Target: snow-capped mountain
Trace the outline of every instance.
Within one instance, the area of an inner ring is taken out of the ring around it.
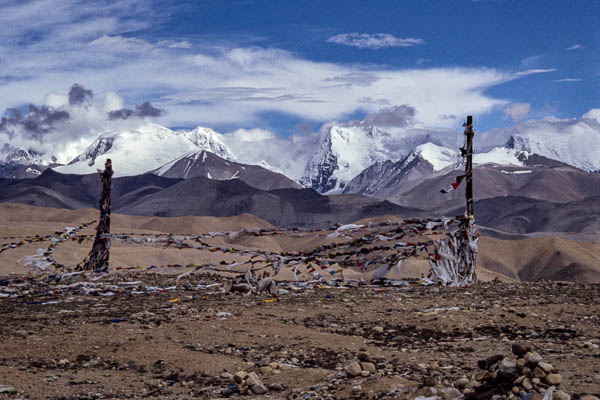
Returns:
[[[343,193],[356,193],[389,200],[398,204],[404,205],[419,206],[414,203],[408,203],[405,194],[427,181],[433,182],[441,176],[452,175],[460,175],[464,169],[464,161],[457,151],[430,143],[426,143],[418,146],[405,158],[397,162],[390,161],[378,162],[365,169],[348,183],[344,189]],[[561,167],[565,170],[575,171],[576,169],[558,161],[524,151],[503,147],[497,147],[487,152],[474,154],[473,161],[475,165],[490,167],[501,175],[519,175],[531,173],[531,168],[539,169]],[[443,184],[451,184],[452,178]],[[525,167],[515,171],[514,167]],[[419,201],[426,201],[419,197]]]
[[[153,123],[147,123],[131,130],[110,132],[100,135],[86,150],[67,165],[55,168],[59,172],[64,173],[87,174],[103,168],[104,160],[111,157],[116,176],[124,176],[141,174],[159,167],[175,159],[187,154],[205,150],[218,154],[231,159],[231,154],[220,140],[215,132],[209,129],[200,127],[190,131],[174,131]]]
[[[56,157],[51,156],[32,150],[27,150],[13,147],[9,145],[4,148],[8,151],[4,157],[0,161],[0,177],[13,178],[31,178],[40,175],[46,168],[57,165],[57,161]]]
[[[400,135],[393,135],[376,127],[359,125],[361,126],[332,126],[328,128],[318,149],[310,160],[300,181],[303,186],[312,188],[322,193],[340,193],[352,179],[366,168],[378,162],[384,162],[389,160],[395,162],[407,155],[414,146],[428,141],[428,137],[424,135],[414,135],[409,137]]]
[[[404,158],[397,162],[389,160],[378,162],[365,169],[348,183],[344,189],[343,193],[357,193],[385,199],[395,198],[402,193],[414,187],[436,172],[453,165],[457,167],[461,159],[457,151],[430,143],[425,143],[418,146]]]
[[[210,152],[224,159],[233,161],[234,157],[222,140],[221,135],[209,128],[199,126],[193,130],[189,131],[178,131],[187,138],[199,148]]]
[[[242,164],[225,159],[211,152],[204,150],[188,154],[178,158],[170,162],[151,172],[157,175],[174,178],[181,178],[186,179],[201,176],[216,180],[225,180],[238,179],[256,188],[263,190],[268,190],[288,188],[301,188],[298,184],[280,173],[276,173],[257,165],[250,165]]]
[[[527,121],[515,127],[513,132],[505,147],[537,154],[572,165],[589,172],[600,171],[600,123],[597,119],[584,117],[578,120],[565,120],[547,119]]]

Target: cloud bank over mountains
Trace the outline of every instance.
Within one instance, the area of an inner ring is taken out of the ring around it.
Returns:
[[[148,123],[144,118],[161,116],[165,111],[155,107],[149,102],[144,102],[133,109],[123,108],[123,99],[114,92],[107,93],[103,99],[96,99],[92,90],[75,82],[68,92],[53,92],[46,95],[44,105],[29,104],[25,107],[8,107],[0,119],[0,161],[17,148],[56,157],[59,163],[66,163],[76,156],[100,134],[107,132],[129,129],[142,123]]]
[[[0,160],[16,149],[30,150],[56,157],[59,163],[67,163],[77,156],[101,134],[137,129],[168,113],[146,101],[134,106],[126,107],[122,98],[116,92],[109,92],[102,98],[97,98],[92,90],[76,83],[66,92],[55,92],[47,94],[43,105],[30,104],[24,109],[9,107],[0,120]],[[220,137],[238,162],[259,165],[286,175],[293,179],[299,179],[311,157],[327,136],[331,127],[376,127],[388,133],[390,143],[384,144],[392,152],[396,142],[403,143],[410,137],[429,137],[432,142],[458,148],[462,142],[461,128],[449,128],[429,126],[417,119],[418,110],[409,103],[381,108],[367,115],[361,120],[329,121],[319,126],[308,127],[303,125],[295,134],[284,138],[271,131],[257,128],[249,129],[239,129],[222,133]],[[559,143],[566,154],[577,154],[568,143],[574,141],[588,143],[591,150],[598,145],[596,138],[600,137],[600,109],[592,109],[580,118],[566,119],[547,117],[540,119],[526,119],[531,106],[527,103],[514,103],[504,108],[504,114],[515,122],[514,126],[477,133],[477,147],[479,151],[504,145],[514,133],[528,140],[521,146],[530,146],[526,150],[539,153],[555,159],[561,159],[561,154],[552,154],[556,149],[548,150],[544,142]],[[461,119],[446,117],[456,123]],[[199,120],[198,125],[211,126]],[[593,153],[587,155],[593,158],[600,155]]]

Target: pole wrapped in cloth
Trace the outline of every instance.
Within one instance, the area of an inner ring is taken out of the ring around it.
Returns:
[[[101,177],[101,191],[99,203],[100,217],[94,243],[90,252],[82,262],[77,267],[78,270],[90,270],[94,272],[108,272],[110,266],[109,261],[109,252],[111,245],[110,224],[111,202],[111,189],[113,172],[111,159],[107,159],[105,163],[105,167],[104,171],[98,170]]]
[[[432,283],[440,283],[447,286],[471,286],[477,282],[477,276],[475,271],[475,267],[478,250],[477,244],[479,233],[471,219],[468,219],[463,227],[458,230],[453,232],[446,238],[441,241],[437,250],[429,256],[430,272],[428,279]]]

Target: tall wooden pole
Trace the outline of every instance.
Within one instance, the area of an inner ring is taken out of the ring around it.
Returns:
[[[467,116],[467,120],[465,125],[465,129],[464,133],[466,137],[465,151],[466,161],[465,171],[466,179],[466,213],[467,217],[473,217],[473,170],[472,166],[473,144],[473,138],[474,134],[473,127],[473,121],[472,116]]]
[[[107,158],[104,171],[97,170],[101,176],[102,185],[99,202],[100,216],[94,243],[90,252],[86,258],[77,266],[79,270],[90,270],[96,272],[108,272],[109,266],[109,253],[111,245],[110,226],[111,200],[111,191],[113,170],[111,160]]]

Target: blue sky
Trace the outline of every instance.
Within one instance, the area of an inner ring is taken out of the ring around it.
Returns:
[[[406,104],[416,109],[415,123],[432,128],[458,129],[465,115],[473,113],[478,131],[506,127],[532,117],[578,118],[599,104],[599,73],[600,2],[596,0],[529,0],[307,1],[203,1],[155,2],[142,0],[100,1],[56,0],[19,1],[5,0],[0,4],[0,82],[0,108],[21,107],[30,103],[58,106],[74,82],[92,90],[96,99],[104,99],[107,111],[148,101],[167,112],[156,121],[171,127],[208,126],[223,132],[238,129],[262,128],[284,137],[300,131],[299,125],[316,129],[326,122],[359,119],[382,108]]]

